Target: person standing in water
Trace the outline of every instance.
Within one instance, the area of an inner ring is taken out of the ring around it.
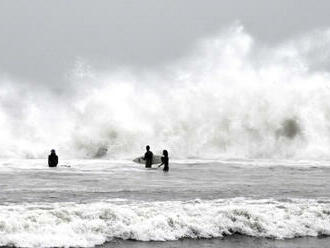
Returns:
[[[51,153],[48,157],[48,163],[49,167],[57,167],[58,163],[58,156],[56,154],[55,150],[53,149],[52,148]]]
[[[151,168],[152,166],[153,154],[150,150],[150,146],[148,144],[146,147],[146,152],[144,156],[145,164],[145,168]]]
[[[161,157],[161,159],[162,163],[157,167],[159,167],[163,165],[164,165],[163,171],[166,172],[170,171],[169,170],[169,161],[168,152],[167,150],[163,150],[163,157]]]

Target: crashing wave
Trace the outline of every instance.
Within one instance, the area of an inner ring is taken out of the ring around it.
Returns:
[[[184,238],[221,238],[227,235],[239,234],[257,237],[263,237],[281,239],[308,236],[330,235],[330,200],[307,200],[297,199],[282,201],[278,201],[270,199],[262,200],[252,200],[240,198],[206,201],[202,200],[186,201],[143,202],[113,201],[82,204],[68,203],[13,205],[0,205],[0,245],[5,246],[36,247],[89,247],[116,239],[129,239],[141,241],[159,241],[176,240]]]
[[[143,150],[146,144],[159,151],[165,148],[169,150],[172,157],[181,158],[197,157],[206,158],[217,156],[247,158],[296,158],[300,159],[329,158],[328,148],[330,144],[329,128],[330,124],[330,73],[324,69],[315,70],[315,68],[327,68],[328,55],[323,52],[330,49],[330,30],[315,31],[299,38],[269,47],[259,43],[239,25],[221,31],[218,36],[201,41],[187,57],[159,71],[134,73],[128,70],[105,72],[89,69],[86,77],[81,78],[74,71],[69,86],[66,84],[61,91],[30,89],[27,84],[0,78],[0,157],[33,158],[45,157],[51,148],[57,149],[60,154],[72,158],[120,158],[135,157],[137,152]]]

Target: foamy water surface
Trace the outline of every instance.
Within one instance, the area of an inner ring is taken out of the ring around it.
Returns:
[[[44,160],[0,160],[0,245],[10,245],[30,247],[76,246],[89,247],[117,240],[156,241],[169,241],[202,238],[221,238],[238,234],[251,237],[285,239],[312,236],[326,236],[330,234],[330,188],[328,181],[330,174],[330,163],[326,161],[250,160],[184,160],[172,161],[169,173],[163,173],[161,169],[155,170],[147,170],[141,165],[129,161],[87,160],[73,160],[61,161],[60,168],[48,168]]]

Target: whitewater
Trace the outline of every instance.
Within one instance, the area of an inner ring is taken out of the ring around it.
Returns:
[[[50,89],[40,85],[31,89],[29,82],[5,75],[0,78],[0,246],[31,247],[157,247],[290,247],[328,247],[330,231],[330,87],[330,75],[327,69],[330,45],[330,30],[319,30],[272,45],[263,44],[251,35],[240,25],[234,25],[215,36],[200,41],[191,48],[185,58],[152,70],[121,68],[109,70],[97,68],[83,58],[79,58],[74,68],[68,68],[65,85],[59,84]],[[142,155],[148,143],[155,155],[166,149],[170,152],[170,173],[163,173],[161,169],[146,170],[143,165],[134,163],[132,159]],[[58,168],[47,168],[47,159],[50,149],[56,149],[60,161]]]
[[[109,151],[104,156],[110,159],[126,159],[134,157],[147,143],[159,151],[165,148],[171,151],[171,156],[182,159],[191,157],[206,158],[232,157],[239,158],[295,158],[300,159],[329,158],[330,97],[329,81],[330,77],[327,67],[330,34],[328,30],[319,30],[285,42],[268,46],[256,40],[238,24],[221,32],[217,36],[202,40],[192,47],[189,55],[179,60],[152,71],[142,69],[137,71],[121,68],[112,71],[97,69],[82,58],[78,59],[73,69],[69,67],[66,77],[66,84],[59,84],[50,89],[40,86],[30,89],[29,84],[22,79],[15,79],[5,75],[0,78],[0,156],[11,158],[44,158],[53,147],[63,156],[70,158],[94,158],[100,156],[99,149]]]
[[[330,235],[330,221],[329,210],[330,202],[305,200],[299,200],[287,202],[280,202],[272,200],[253,200],[234,199],[230,200],[223,200],[203,201],[199,200],[184,202],[138,202],[127,204],[116,204],[108,202],[103,202],[88,204],[63,204],[31,205],[1,206],[1,231],[0,245],[13,245],[23,247],[69,247],[73,246],[84,247],[91,247],[117,238],[126,240],[149,241],[161,241],[176,240],[184,238],[221,238],[228,235],[237,234],[270,238],[292,238],[306,236]]]
[[[147,170],[141,165],[131,161],[87,160],[64,160],[58,168],[47,169],[46,160],[24,159],[2,159],[0,163],[0,245],[22,247],[93,247],[97,245],[118,245],[118,240],[135,240],[137,247],[142,247],[139,242],[161,242],[202,239],[211,240],[215,238],[221,240],[238,235],[263,239],[284,240],[306,237],[322,237],[330,235],[330,186],[327,181],[330,176],[330,165],[328,161],[248,160],[172,160],[169,173],[164,173],[160,170]],[[198,247],[203,245],[198,242],[190,245]],[[182,244],[173,243],[173,247],[181,247]],[[211,245],[207,243],[208,247],[216,247],[220,244]],[[125,243],[121,247],[125,247],[129,244]]]

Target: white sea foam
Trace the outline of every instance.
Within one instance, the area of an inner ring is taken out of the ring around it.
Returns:
[[[216,200],[210,201],[196,200],[184,202],[177,201],[155,202],[129,202],[122,200],[84,204],[66,203],[5,206],[0,206],[0,245],[11,245],[25,247],[33,247],[76,246],[85,247],[97,245],[116,238],[121,239],[130,239],[142,241],[158,241],[175,240],[183,238],[214,238],[237,233],[244,235],[282,239],[307,236],[330,235],[330,201],[304,200],[275,201],[271,199],[265,200],[252,200],[237,198],[238,199]]]
[[[245,158],[329,158],[328,148],[330,144],[329,128],[330,124],[330,77],[327,68],[328,54],[323,51],[330,51],[330,32],[326,30],[317,31],[270,47],[259,43],[239,25],[223,31],[217,36],[201,41],[187,57],[159,71],[139,73],[124,70],[113,72],[104,72],[80,62],[72,74],[70,87],[61,89],[65,94],[44,90],[30,90],[25,84],[7,79],[0,79],[0,157],[36,158],[45,157],[51,148],[57,149],[61,155],[73,158],[81,157],[134,158],[149,143],[156,153],[167,147],[171,156],[178,158],[196,157],[201,158],[226,157]]]

